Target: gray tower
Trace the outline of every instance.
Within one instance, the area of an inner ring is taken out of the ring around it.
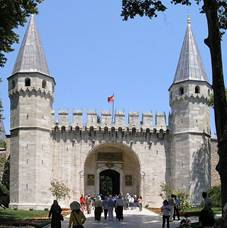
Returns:
[[[36,28],[34,16],[32,16],[30,21],[17,58],[12,74],[8,79],[8,89],[10,101],[11,142],[10,147],[10,206],[16,208],[22,208],[26,209],[33,208],[42,208],[49,207],[50,201],[50,193],[49,189],[50,185],[52,168],[52,159],[50,133],[51,125],[51,115],[55,82],[49,73],[44,53],[40,41],[38,32]]]
[[[210,185],[210,149],[209,145],[210,135],[210,109],[207,104],[211,91],[211,87],[208,81],[194,37],[192,33],[190,20],[188,17],[187,28],[174,80],[169,90],[170,96],[170,105],[171,109],[170,126],[172,134],[171,149],[171,182],[175,190],[183,191],[189,194],[192,203],[197,204],[201,199],[201,192],[207,189]]]

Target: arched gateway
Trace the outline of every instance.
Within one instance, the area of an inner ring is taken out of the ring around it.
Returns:
[[[98,194],[107,195],[111,194],[113,195],[121,193],[122,194],[130,193],[140,195],[141,193],[140,163],[138,158],[135,152],[131,148],[126,145],[118,143],[120,144],[105,144],[99,145],[94,148],[89,152],[84,165],[84,193],[87,194],[100,193]]]

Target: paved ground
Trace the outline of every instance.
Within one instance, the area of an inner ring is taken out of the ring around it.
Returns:
[[[116,221],[114,218],[114,221],[105,221],[103,217],[102,218],[100,222],[94,221],[94,218],[93,213],[90,215],[86,215],[87,219],[85,225],[84,223],[85,228],[102,228],[100,227],[107,228],[113,228],[117,227],[130,228],[160,228],[161,226],[161,217],[158,215],[146,209],[143,209],[140,213],[138,209],[134,209],[132,210],[124,210],[124,221]],[[64,222],[62,224],[62,228],[68,228],[68,218],[65,218]],[[170,228],[174,228],[178,226],[179,222],[178,221],[176,222],[171,222],[170,224]],[[45,227],[46,228],[50,228],[50,225]]]

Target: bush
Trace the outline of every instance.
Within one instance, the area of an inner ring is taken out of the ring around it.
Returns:
[[[9,195],[9,191],[6,186],[1,183],[0,184],[0,196],[3,195]]]
[[[208,191],[208,195],[211,201],[212,205],[212,207],[221,207],[221,186],[215,186],[211,187]]]
[[[160,196],[161,196],[163,200],[168,199],[170,198],[172,193],[173,193],[173,190],[169,184],[163,183],[159,186],[161,187],[161,192]]]
[[[188,194],[184,193],[185,192],[178,191],[177,193],[176,191],[176,195],[180,200],[180,207],[183,212],[185,210],[183,209],[189,208],[193,207],[192,206],[188,199]]]
[[[161,192],[160,196],[164,199],[170,199],[171,195],[171,194],[175,194],[180,200],[180,206],[181,210],[184,210],[186,208],[190,208],[191,206],[191,205],[188,199],[188,194],[184,193],[186,192],[178,191],[174,190],[169,184],[163,183],[159,186],[161,187]]]

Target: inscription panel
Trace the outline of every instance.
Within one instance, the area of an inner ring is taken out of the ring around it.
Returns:
[[[98,152],[97,157],[97,161],[123,161],[123,157],[122,153],[116,152]]]

